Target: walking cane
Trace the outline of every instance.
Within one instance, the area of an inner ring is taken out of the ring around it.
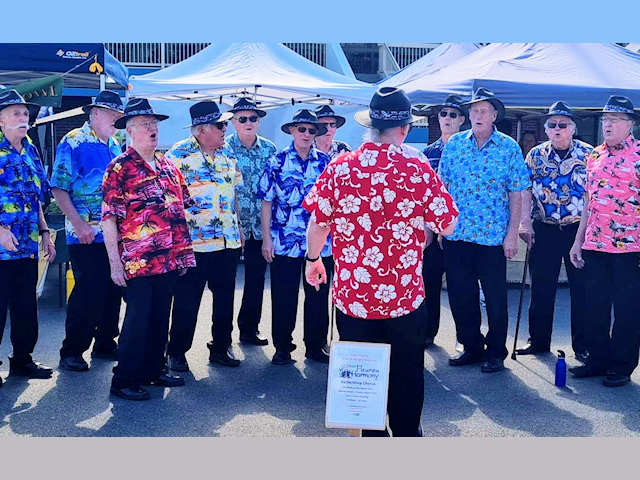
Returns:
[[[511,357],[514,361],[516,358],[516,348],[518,336],[521,317],[526,278],[528,268],[530,248],[527,244],[527,247],[524,264],[522,282],[520,294],[518,311],[517,316],[516,328],[514,341],[513,350]]]

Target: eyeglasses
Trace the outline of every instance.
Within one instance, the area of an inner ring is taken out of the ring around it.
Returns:
[[[243,124],[250,120],[251,123],[255,123],[257,122],[259,117],[255,115],[248,117],[244,116],[236,117],[236,118],[239,122],[239,123]]]
[[[446,112],[441,110],[438,115],[442,118],[446,118],[448,116],[453,119],[457,118],[459,114],[456,112]]]
[[[337,124],[337,122],[319,122],[323,125],[327,127],[336,128]]]
[[[556,126],[561,129],[565,129],[570,125],[566,123],[562,123],[548,122],[547,125],[549,129],[555,129],[556,127]]]
[[[147,121],[140,123],[131,125],[131,126],[136,127],[141,127],[147,130],[151,130],[153,128],[157,128],[159,123],[157,119],[152,121]]]
[[[629,119],[627,118],[616,117],[606,116],[601,116],[600,118],[600,122],[603,123],[607,122],[607,121],[614,124],[619,122],[622,121],[629,121]]]
[[[307,132],[308,129],[309,133],[309,134],[314,135],[316,134],[317,130],[316,128],[309,128],[301,126],[297,126],[299,127],[296,127],[298,132],[300,133],[304,133]]]
[[[226,128],[228,124],[227,120],[222,122],[220,122],[213,124],[220,130],[222,130]]]

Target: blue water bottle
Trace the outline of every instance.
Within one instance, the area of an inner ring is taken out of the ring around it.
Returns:
[[[565,354],[562,350],[558,350],[558,357],[556,365],[555,376],[555,385],[559,387],[566,387],[567,366],[565,360]]]

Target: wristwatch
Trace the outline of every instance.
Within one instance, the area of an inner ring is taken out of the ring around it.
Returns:
[[[315,258],[310,258],[308,255],[308,253],[305,253],[304,259],[308,262],[315,262],[319,260],[320,258],[320,256],[319,256]]]

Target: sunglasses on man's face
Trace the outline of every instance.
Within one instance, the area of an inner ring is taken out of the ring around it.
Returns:
[[[316,134],[317,130],[316,128],[309,128],[301,126],[297,126],[299,127],[296,127],[298,132],[300,133],[304,133],[307,132],[308,129],[309,133],[309,134],[314,135]]]
[[[459,114],[456,112],[446,112],[441,110],[438,115],[442,118],[446,118],[448,116],[453,119],[457,118]]]
[[[561,129],[565,129],[570,125],[566,123],[560,123],[550,122],[547,124],[549,129],[555,129],[556,127],[556,126]]]
[[[213,124],[220,130],[222,130],[226,128],[228,124],[227,120],[222,122],[217,123]]]
[[[320,122],[320,123],[328,128],[330,127],[332,128],[336,128],[337,124],[337,122]]]
[[[251,123],[255,123],[257,122],[259,117],[255,115],[249,117],[243,116],[237,117],[237,119],[239,122],[239,123],[243,124],[250,120]]]

